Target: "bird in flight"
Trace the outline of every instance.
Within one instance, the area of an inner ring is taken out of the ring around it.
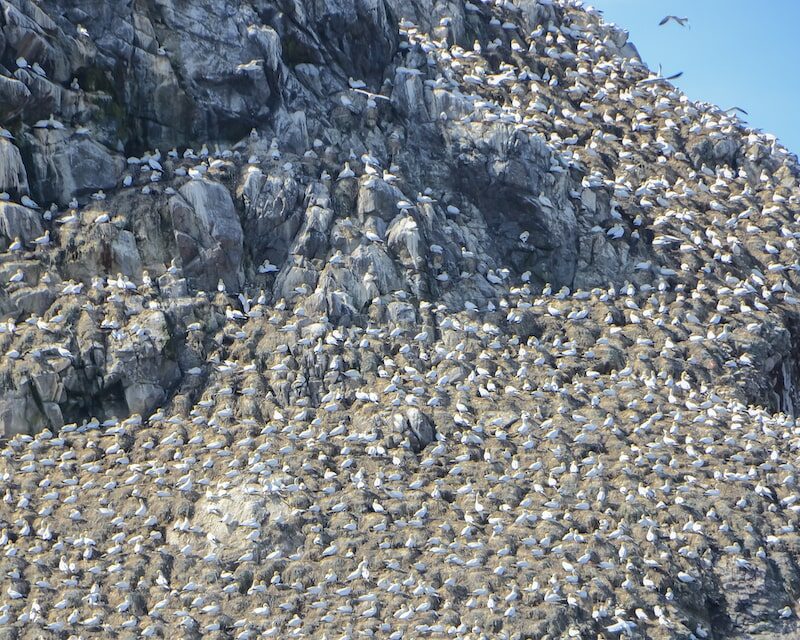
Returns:
[[[745,115],[749,115],[747,111],[741,108],[736,106],[733,106],[726,109],[722,112],[726,113],[730,113],[737,112],[737,111]]]
[[[661,64],[659,64],[658,69],[658,75],[641,80],[636,84],[641,85],[655,84],[660,82],[672,80],[681,77],[684,73],[681,71],[676,73],[668,76],[664,76],[662,70]]]
[[[662,26],[666,24],[671,20],[677,24],[683,26],[691,28],[688,22],[688,17],[684,17],[682,18],[677,16],[671,15],[667,15],[659,22],[659,26]]]
[[[389,97],[379,94],[367,91],[363,89],[359,88],[352,88],[351,91],[362,94],[372,99],[381,99],[389,101],[391,100]]]

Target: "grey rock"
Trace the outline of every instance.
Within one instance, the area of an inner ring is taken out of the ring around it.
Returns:
[[[317,273],[314,269],[310,268],[307,262],[302,259],[297,259],[295,264],[287,265],[280,273],[276,279],[274,288],[276,293],[276,297],[287,299],[295,298],[298,295],[296,291],[299,288],[304,288],[312,292],[316,287],[317,277]]]
[[[39,397],[43,402],[57,402],[60,398],[62,394],[62,389],[60,385],[58,376],[52,372],[42,372],[40,375],[34,376],[32,381]]]
[[[352,252],[352,270],[359,284],[359,289],[365,293],[368,289],[368,278],[372,280],[379,294],[383,295],[401,288],[403,283],[394,262],[384,249],[374,244],[360,245]],[[355,300],[362,296],[354,296]]]
[[[366,177],[360,181],[357,199],[357,213],[362,222],[368,216],[377,216],[388,222],[397,215],[397,202],[403,198],[402,192],[377,177]]]
[[[296,111],[288,113],[282,110],[276,115],[276,130],[277,136],[283,147],[296,153],[301,154],[307,150],[309,146],[306,116],[305,111]]]
[[[63,90],[61,86],[41,76],[26,69],[18,69],[14,74],[15,78],[24,83],[30,92],[32,98],[25,107],[24,112],[25,119],[30,122],[47,117],[51,114],[62,110]]]
[[[395,414],[393,418],[395,428],[405,435],[409,440],[411,448],[415,453],[419,453],[428,445],[435,440],[436,430],[434,425],[428,416],[427,416],[417,408],[411,407],[403,414]]]
[[[31,93],[25,84],[14,78],[2,75],[0,75],[0,122],[7,122],[12,120],[20,114],[31,101]]]
[[[386,309],[386,319],[391,325],[403,327],[407,330],[413,329],[416,325],[417,318],[414,306],[408,302],[396,301],[392,301],[387,304]]]
[[[48,287],[38,287],[36,288],[25,288],[15,291],[9,296],[10,310],[13,310],[14,315],[25,315],[34,314],[41,317],[52,305],[57,296],[55,292]]]
[[[182,197],[174,196],[171,201],[172,216],[176,239],[186,275],[197,280],[197,287],[208,289],[216,288],[217,279],[222,279],[231,290],[237,289],[243,248],[243,233],[241,224],[229,191],[220,184],[206,179],[189,181],[179,190]]]
[[[122,389],[122,396],[116,399],[124,402],[123,406],[127,414],[137,413],[147,415],[160,405],[166,397],[165,390],[173,387],[180,375],[177,364],[165,350],[172,339],[165,314],[161,311],[145,311],[139,315],[139,324],[142,330],[136,335],[128,335],[116,351],[106,353],[104,362],[99,363],[104,373],[103,381],[100,393],[108,390],[119,384]]]
[[[0,201],[0,249],[6,250],[17,236],[25,243],[29,243],[44,233],[40,221],[41,215],[34,211],[16,203]]]
[[[315,205],[311,205],[306,212],[304,224],[297,234],[296,238],[290,249],[290,253],[304,256],[308,258],[325,258],[328,254],[329,244],[328,239],[330,226],[334,215],[332,210]]]
[[[7,438],[20,434],[27,434],[33,428],[41,426],[34,420],[32,420],[27,409],[27,404],[24,399],[8,399],[0,400],[0,434]]]
[[[394,90],[392,94],[392,103],[400,112],[409,117],[419,118],[423,122],[428,121],[430,117],[424,98],[424,91],[421,77],[422,73],[416,69],[397,68],[394,80]]]
[[[18,149],[11,141],[0,138],[0,192],[4,191],[14,195],[20,196],[29,193],[27,175],[25,167]]]
[[[417,270],[422,269],[425,264],[426,244],[415,219],[409,215],[398,215],[389,226],[387,234],[387,242],[390,248],[397,254],[400,261],[405,267]]]
[[[57,431],[63,427],[65,423],[61,409],[59,404],[55,402],[44,402],[41,409],[44,416],[44,423],[45,427],[54,431]],[[35,432],[39,430],[39,428],[30,429]]]
[[[48,129],[37,129],[35,134],[26,134],[24,143],[32,158],[32,172],[36,182],[35,195],[43,202],[57,202],[64,206],[75,196],[86,196],[97,191],[111,189],[117,184],[124,168],[124,160],[92,139],[72,139],[68,132]]]
[[[689,157],[696,168],[701,168],[704,164],[711,167],[727,164],[729,165],[733,164],[740,150],[740,141],[734,137],[727,137],[714,141],[708,138],[704,138],[689,147],[688,152]]]
[[[265,175],[260,170],[248,173],[240,190],[240,195],[246,204],[242,228],[248,239],[248,247],[255,262],[259,264],[266,258],[274,264],[281,264],[285,261],[289,247],[302,223],[302,210],[297,207],[303,201],[301,188],[291,175],[282,173]]]
[[[156,408],[160,406],[166,398],[165,390],[157,384],[149,383],[133,383],[125,388],[125,399],[128,411],[132,414],[148,415]]]

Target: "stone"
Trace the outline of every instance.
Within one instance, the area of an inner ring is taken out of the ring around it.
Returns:
[[[276,130],[282,146],[301,155],[309,146],[306,116],[305,111],[296,111],[289,113],[281,110],[276,117]]]
[[[378,292],[382,295],[402,287],[402,281],[393,260],[389,256],[384,249],[374,243],[367,245],[360,245],[352,252],[352,269],[357,278],[362,282],[367,274],[374,276]]]
[[[200,287],[207,289],[216,288],[217,279],[222,279],[231,290],[237,290],[239,282],[239,273],[243,248],[243,233],[241,224],[229,192],[221,184],[205,179],[188,181],[179,191],[181,197],[174,196],[171,201],[173,225],[185,272],[188,276],[196,278]]]
[[[60,388],[59,379],[55,373],[49,372],[43,372],[34,377],[32,381],[35,387],[37,393],[42,402],[50,403],[58,401],[62,394],[62,389]]]
[[[40,316],[44,314],[52,305],[57,296],[55,292],[49,288],[45,287],[38,287],[36,288],[24,288],[13,292],[10,296],[10,304],[15,313],[24,315],[33,314]]]
[[[30,91],[25,84],[14,78],[0,75],[0,123],[4,123],[12,120],[23,112],[23,111],[30,102],[32,97]]]
[[[415,69],[399,68],[395,71],[394,90],[392,94],[392,103],[400,112],[409,117],[419,118],[423,122],[431,119],[424,99],[424,91],[420,71]]]
[[[26,415],[26,403],[24,399],[15,399],[8,398],[0,400],[0,434],[5,438],[9,438],[19,434],[28,434],[34,425],[30,423]]]
[[[47,402],[42,405],[42,409],[45,419],[46,428],[56,431],[60,430],[64,426],[65,422],[59,404],[52,402]]]
[[[425,262],[425,243],[416,220],[409,215],[401,215],[396,217],[389,226],[387,234],[387,242],[389,246],[398,256],[400,261],[405,267],[417,270],[423,269]]]
[[[61,86],[41,76],[26,69],[19,69],[14,73],[14,77],[24,83],[30,92],[31,98],[24,110],[24,117],[30,122],[34,122],[40,119],[47,118],[55,112],[62,111],[63,90]]]
[[[19,204],[0,201],[0,250],[6,250],[16,238],[20,238],[26,245],[44,234],[40,221],[41,215]]]
[[[137,248],[137,244],[133,234],[129,231],[125,230],[121,230],[111,242],[112,264],[110,271],[113,273],[121,273],[128,276],[140,276],[142,269],[142,263]]]
[[[0,192],[5,192],[20,197],[29,193],[28,181],[25,167],[18,149],[12,142],[0,137]]]
[[[97,191],[111,189],[117,185],[124,169],[123,159],[92,139],[72,140],[67,132],[54,130],[40,129],[34,134],[25,134],[24,143],[32,158],[31,169],[37,186],[33,191],[40,202],[55,202],[65,207],[74,196],[85,197]]]
[[[332,210],[313,205],[306,212],[305,221],[290,249],[291,254],[301,255],[310,258],[324,258],[329,252],[328,232],[334,215]]]
[[[397,202],[403,199],[403,194],[397,189],[384,181],[374,177],[366,177],[360,181],[357,199],[357,213],[362,222],[369,216],[377,216],[388,222],[397,215]]]
[[[278,524],[292,519],[291,509],[276,495],[251,493],[243,487],[234,487],[223,499],[201,498],[196,504],[190,526],[201,527],[224,546],[224,555],[226,559],[234,560],[252,547],[252,543],[247,539],[247,534],[256,530],[260,533],[258,547],[272,551],[277,548],[290,552],[303,542],[305,536],[297,528],[285,527]],[[166,533],[167,544],[183,546],[189,543],[200,553],[207,554],[217,547],[215,543],[205,537],[200,541],[190,532],[184,532],[170,528]],[[238,526],[230,526],[227,521],[236,522]]]
[[[150,383],[133,383],[126,387],[124,393],[128,411],[132,414],[147,415],[151,413],[163,403],[166,398],[165,390],[158,385]]]
[[[266,259],[275,264],[282,264],[285,260],[290,246],[302,224],[302,210],[297,210],[302,201],[302,192],[299,185],[290,174],[276,174],[264,175],[261,171],[248,173],[239,192],[245,204],[245,211],[242,223],[243,231],[248,239],[248,249],[258,265]]]
[[[434,425],[428,416],[415,407],[412,407],[406,410],[405,414],[395,414],[393,418],[395,428],[405,435],[409,440],[412,450],[418,454],[426,447],[435,440],[436,430]]]

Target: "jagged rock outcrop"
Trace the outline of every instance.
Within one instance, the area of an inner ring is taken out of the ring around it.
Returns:
[[[129,2],[0,0],[0,469],[5,487],[0,506],[0,629],[8,637],[292,637],[617,638],[790,638],[798,636],[800,494],[797,487],[800,350],[797,252],[800,194],[798,160],[769,137],[710,104],[695,103],[646,68],[624,32],[570,0],[475,3],[459,0],[384,0]]]
[[[184,185],[170,201],[171,214],[175,231],[175,242],[187,275],[196,278],[196,287],[211,290],[215,281],[220,279],[235,290],[239,287],[238,273],[242,256],[243,236],[241,224],[229,192],[219,183],[203,180],[195,180]]]

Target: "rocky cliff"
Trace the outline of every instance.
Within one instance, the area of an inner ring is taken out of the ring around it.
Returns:
[[[797,379],[800,374],[798,164],[774,139],[710,104],[694,102],[644,66],[625,34],[578,1],[381,0],[125,1],[0,0],[0,428],[1,637],[419,638],[798,638],[800,605]]]

